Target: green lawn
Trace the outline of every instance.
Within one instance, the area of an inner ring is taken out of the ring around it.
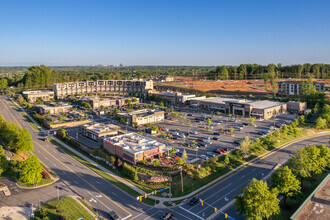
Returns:
[[[329,173],[324,173],[322,174],[316,175],[312,178],[303,180],[303,184],[304,190],[297,198],[287,199],[287,207],[285,207],[283,199],[282,199],[280,203],[280,208],[281,206],[280,212],[278,215],[272,216],[271,215],[270,220],[277,220],[290,219],[290,218],[294,213],[306,199],[315,189],[323,180],[328,174]]]
[[[22,115],[27,121],[35,130],[40,131],[40,130],[36,124],[32,122],[28,116],[24,113],[22,113]]]
[[[17,179],[17,183],[21,186],[26,187],[34,187],[46,185],[53,183],[55,181],[52,179],[46,179],[42,178],[40,182],[36,184],[35,185],[31,184],[24,183],[18,180]]]
[[[90,214],[77,202],[72,198],[70,197],[64,197],[57,200],[55,200],[42,205],[41,207],[45,212],[47,216],[50,220],[56,220],[60,219],[60,215],[61,216],[65,217],[61,219],[70,219],[74,220],[75,219],[82,218],[85,220],[94,220],[94,217]],[[42,216],[39,209],[35,212],[35,217],[42,217]],[[33,218],[36,219],[38,218]]]

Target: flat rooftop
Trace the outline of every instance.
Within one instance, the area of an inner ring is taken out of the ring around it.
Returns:
[[[114,145],[120,146],[121,148],[134,154],[141,152],[142,152],[157,148],[160,146],[164,145],[164,143],[159,142],[153,139],[140,135],[136,133],[126,133],[128,134],[119,135],[114,137],[106,138],[105,141],[107,141]]]
[[[199,99],[199,101],[208,102],[219,104],[225,104],[226,102],[235,103],[247,104],[252,106],[254,108],[261,109],[265,109],[283,105],[286,103],[274,101],[268,100],[256,100],[240,99],[236,98],[218,97],[212,97],[210,98]]]
[[[52,93],[54,92],[51,90],[35,90],[33,91],[23,91],[23,94],[45,94],[46,93],[47,94],[51,92]]]
[[[119,128],[119,126],[112,124],[104,124],[96,123],[98,124],[90,125],[84,125],[84,128],[95,133],[100,134],[110,132],[117,131]]]
[[[164,112],[162,111],[158,111],[146,109],[141,109],[143,110],[139,110],[128,113],[118,113],[118,115],[129,117],[135,115],[142,116],[140,117],[151,115],[158,112]]]

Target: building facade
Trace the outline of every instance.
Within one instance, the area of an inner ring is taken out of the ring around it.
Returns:
[[[82,135],[86,137],[90,138],[96,141],[98,141],[105,137],[117,135],[120,128],[119,126],[112,124],[104,124],[96,123],[98,124],[87,125],[83,125],[82,130]]]
[[[44,101],[49,101],[54,98],[54,92],[50,90],[36,90],[34,91],[23,91],[23,97],[30,102],[34,103],[39,98]]]
[[[85,94],[108,93],[126,94],[133,95],[137,94],[141,96],[147,96],[148,92],[153,90],[153,81],[149,80],[142,81],[124,80],[100,80],[96,81],[87,81],[77,82],[61,83],[53,84],[53,88],[56,99],[62,99],[68,96],[72,95]]]
[[[188,101],[191,100],[196,99],[196,95],[192,94],[184,94],[186,93],[167,91],[169,92],[153,92],[152,95],[162,100],[166,100],[166,103],[163,104],[177,105],[184,106],[182,105],[189,104]]]
[[[277,82],[278,88],[278,90],[277,95],[282,97],[283,96],[299,96],[301,93],[302,81],[279,81],[281,82]],[[313,82],[314,87],[316,91],[321,92],[325,92],[325,83],[317,82]]]
[[[303,114],[307,108],[307,103],[305,102],[293,101],[291,101],[287,103],[287,111],[292,114]]]
[[[274,116],[278,114],[285,113],[287,110],[287,104],[285,103],[273,101],[265,100],[251,100],[231,98],[219,97],[214,97],[210,98],[200,99],[195,100],[191,100],[191,104],[192,106],[210,110],[226,113],[234,115],[232,116],[239,115],[244,117],[248,117],[252,116],[258,118],[267,119]]]
[[[162,121],[164,120],[164,116],[165,112],[163,111],[156,111],[145,109],[141,109],[143,110],[139,110],[129,113],[118,113],[117,116],[121,118],[125,118],[127,122],[127,124],[131,126],[137,123],[136,125],[143,125],[149,123],[153,123],[157,122]]]
[[[38,112],[41,114],[59,114],[64,112],[68,112],[73,106],[65,103],[60,103],[62,104],[57,104],[41,105],[37,105],[33,108]]]
[[[104,139],[103,144],[104,148],[110,153],[120,158],[133,164],[135,164],[139,161],[151,159],[155,158],[159,158],[161,156],[168,155],[170,148],[163,143],[157,142],[156,140],[140,135],[136,133],[128,133],[126,134],[120,135]]]

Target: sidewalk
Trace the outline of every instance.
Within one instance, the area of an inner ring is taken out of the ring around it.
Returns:
[[[171,198],[171,201],[175,201],[182,200],[189,198],[199,193],[208,188],[241,169],[245,167],[250,165],[256,161],[262,158],[270,155],[274,153],[278,150],[286,147],[291,144],[302,140],[311,138],[313,137],[325,135],[330,134],[329,130],[325,132],[321,132],[313,135],[307,136],[293,140],[281,145],[278,147],[257,157],[252,160],[245,163],[234,169],[214,180],[192,192],[184,196],[179,197]],[[106,168],[95,162],[79,152],[75,150],[52,135],[51,136],[54,140],[83,159],[90,163],[114,178],[123,183],[135,191],[142,195],[148,194],[146,192],[134,185],[128,182],[124,179],[113,173]],[[168,202],[170,198],[156,197],[158,196],[149,195],[148,198],[159,200],[161,205],[164,202]],[[43,131],[45,130],[37,124],[32,117],[28,113],[27,115],[31,121],[39,127]],[[24,109],[18,106],[23,111],[26,113]],[[13,101],[16,105],[18,104]]]

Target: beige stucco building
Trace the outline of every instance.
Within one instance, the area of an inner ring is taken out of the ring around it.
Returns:
[[[39,98],[44,101],[49,101],[54,98],[54,92],[50,90],[36,90],[34,91],[23,91],[23,97],[27,100],[33,103]]]
[[[116,114],[121,118],[125,118],[127,120],[127,124],[132,126],[135,121],[138,125],[143,125],[149,123],[153,123],[161,121],[165,120],[164,119],[164,111],[156,111],[145,109],[141,109],[143,110],[138,110],[133,112],[127,113],[120,113]]]

